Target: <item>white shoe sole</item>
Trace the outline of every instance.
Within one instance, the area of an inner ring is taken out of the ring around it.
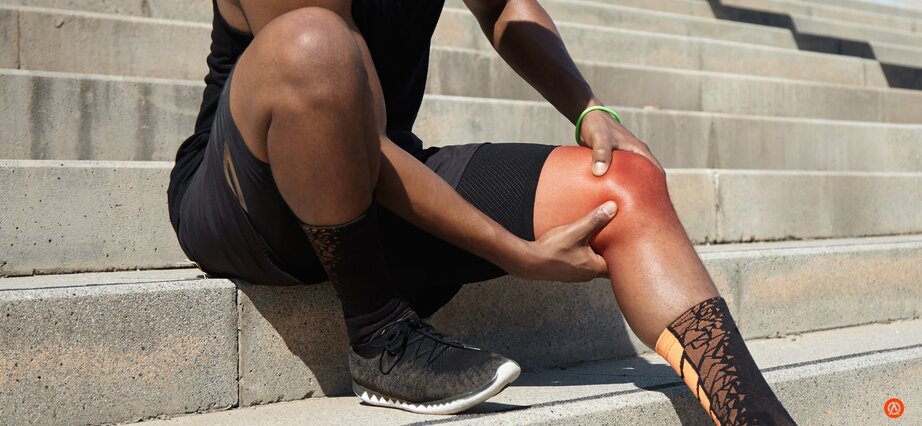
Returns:
[[[353,382],[353,390],[355,394],[368,404],[385,407],[396,408],[420,414],[444,415],[453,414],[467,410],[485,401],[499,393],[520,376],[521,369],[518,364],[513,361],[507,361],[498,368],[496,374],[490,382],[478,388],[461,395],[436,401],[417,403],[403,401],[382,395]]]

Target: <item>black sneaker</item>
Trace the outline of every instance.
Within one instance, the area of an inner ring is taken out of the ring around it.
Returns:
[[[519,376],[520,368],[517,363],[502,356],[457,342],[438,332],[411,311],[385,326],[364,343],[353,346],[350,356],[350,368],[353,378],[353,391],[365,402],[373,405],[396,408],[423,414],[452,414],[469,409],[496,395]]]

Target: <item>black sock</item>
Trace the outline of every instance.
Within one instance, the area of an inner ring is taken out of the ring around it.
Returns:
[[[353,345],[375,330],[368,327],[394,318],[407,308],[406,303],[400,300],[389,278],[380,241],[376,206],[372,204],[363,214],[348,223],[332,226],[315,226],[302,223],[302,228],[307,235],[341,301],[350,341]]]
[[[717,297],[703,301],[679,317],[661,334],[655,350],[668,361],[682,378],[718,425],[791,425],[795,423],[765,380],[751,356],[723,298]]]

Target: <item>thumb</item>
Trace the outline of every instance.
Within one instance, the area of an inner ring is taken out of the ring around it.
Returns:
[[[608,224],[615,215],[617,211],[617,204],[613,201],[608,201],[597,208],[575,223],[573,229],[579,241],[583,244],[588,244],[589,239]]]

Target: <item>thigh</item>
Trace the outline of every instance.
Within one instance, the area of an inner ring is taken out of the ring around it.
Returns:
[[[277,190],[269,166],[252,155],[238,131],[230,112],[227,94],[235,80],[232,72],[217,108],[213,127],[201,166],[196,172],[184,197],[180,214],[179,239],[186,253],[206,272],[214,276],[244,279],[255,283],[285,285],[322,282],[326,278],[321,265],[295,218]]]
[[[520,238],[534,240],[533,216],[536,188],[543,164],[554,147],[546,145],[526,144],[471,144],[429,149],[420,156],[422,161],[455,188],[462,197]],[[464,284],[478,282],[507,275],[502,269],[479,257],[439,239],[387,212],[382,213],[382,242],[386,251],[389,269],[415,308],[424,316],[433,313],[450,300]]]

